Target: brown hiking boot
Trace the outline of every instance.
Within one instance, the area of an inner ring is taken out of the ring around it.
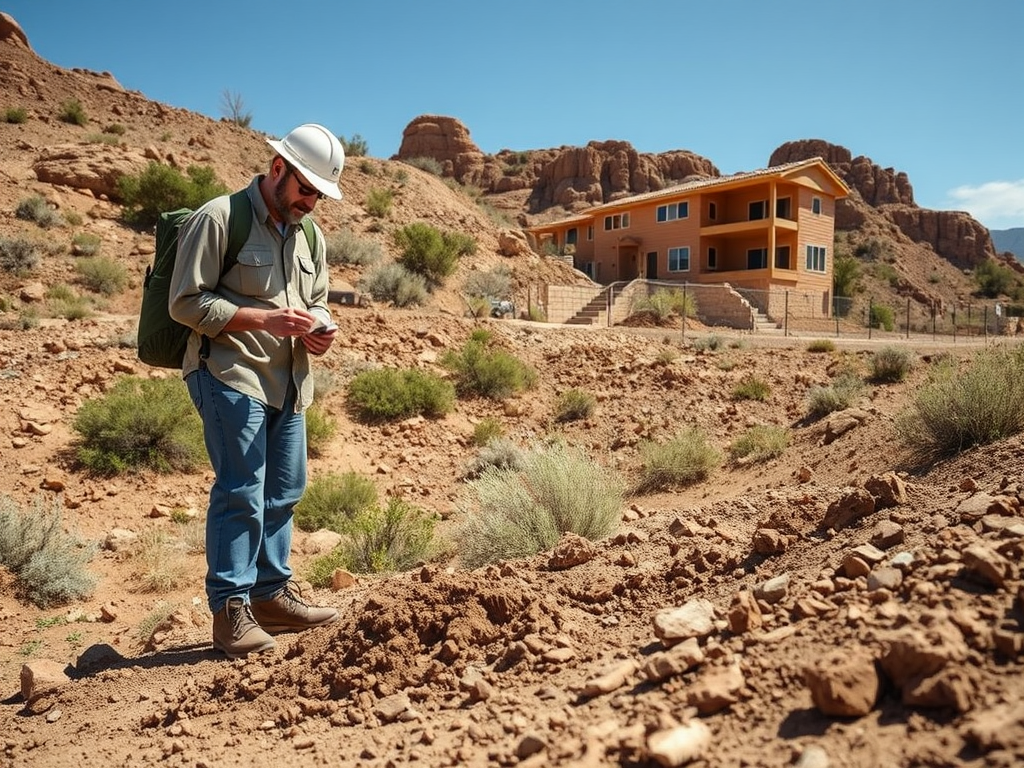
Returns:
[[[243,658],[250,653],[271,650],[276,647],[276,641],[254,621],[250,607],[241,597],[229,598],[223,608],[213,616],[213,646],[223,652],[231,659]]]
[[[253,602],[251,606],[253,616],[263,629],[269,633],[289,631],[299,631],[332,623],[340,616],[335,608],[312,606],[302,600],[296,588],[289,582],[286,586],[269,599]]]

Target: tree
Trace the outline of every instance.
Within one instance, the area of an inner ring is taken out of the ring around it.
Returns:
[[[358,133],[352,135],[351,139],[347,139],[343,136],[338,136],[339,140],[343,147],[346,157],[363,157],[368,155],[369,151],[367,142]]]
[[[243,99],[240,94],[234,93],[227,89],[225,89],[221,97],[221,108],[223,116],[239,127],[247,128],[251,125],[252,114],[246,111]]]

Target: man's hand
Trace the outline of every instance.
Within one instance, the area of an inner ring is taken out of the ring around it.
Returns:
[[[223,329],[228,332],[256,330],[262,330],[279,337],[302,336],[308,333],[319,322],[316,316],[304,309],[290,308],[267,310],[245,307],[241,307]]]
[[[337,326],[333,326],[330,330],[323,331],[319,330],[303,335],[300,339],[309,352],[315,355],[322,355],[329,349],[338,332]]]

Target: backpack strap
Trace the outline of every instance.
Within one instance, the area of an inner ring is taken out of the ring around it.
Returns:
[[[251,202],[248,197],[246,189],[241,189],[229,196],[230,207],[228,239],[227,249],[225,253],[222,275],[231,269],[237,262],[237,257],[248,238],[251,228],[253,215]]]
[[[316,234],[312,218],[307,215],[301,221],[301,226],[307,241],[310,254],[313,260],[316,271],[319,272],[320,266],[320,262],[316,257]]]

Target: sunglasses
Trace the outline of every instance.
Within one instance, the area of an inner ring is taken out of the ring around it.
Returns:
[[[294,166],[282,159],[289,173],[295,177],[297,188],[301,196],[306,197],[315,196],[318,201],[326,197],[322,192],[302,182]]]

